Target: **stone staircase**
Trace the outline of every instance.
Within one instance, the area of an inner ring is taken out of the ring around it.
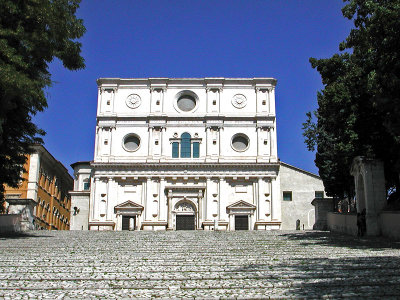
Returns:
[[[0,238],[0,298],[11,299],[40,298],[56,299],[125,298],[280,298],[351,298],[400,298],[400,244],[381,239],[359,239],[323,232],[285,232],[281,231],[259,232],[246,231],[240,232],[214,232],[192,231],[157,232],[129,232],[37,231],[25,236]]]

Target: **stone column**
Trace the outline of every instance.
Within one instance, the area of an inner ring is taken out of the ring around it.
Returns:
[[[91,194],[91,213],[91,217],[93,221],[96,217],[96,215],[95,210],[96,210],[98,205],[97,205],[96,201],[97,197],[97,191],[99,187],[98,188],[99,182],[99,178],[97,177],[95,177],[94,180],[93,192]]]
[[[173,193],[172,195],[172,190],[169,190],[168,193],[168,197],[167,195],[168,201],[168,228],[166,229],[170,230],[173,230],[172,217],[172,199]]]
[[[277,178],[272,178],[271,183],[272,187],[271,188],[271,207],[272,205],[271,212],[271,220],[274,221],[281,221],[281,209],[280,188],[280,181],[279,177],[275,177]]]
[[[269,113],[275,115],[275,92],[274,88],[271,88],[267,91],[269,92],[268,95],[269,111]]]
[[[258,185],[257,183],[258,191],[258,196],[257,194],[258,201],[257,218],[258,220],[262,220],[264,219],[263,214],[263,179],[262,177],[258,177]],[[264,215],[265,217],[265,214]]]
[[[112,186],[114,181],[113,178],[109,177],[108,179],[107,186],[107,194],[106,215],[106,220],[112,220],[112,214],[113,214],[111,205],[112,203],[111,199],[110,194],[112,190]]]
[[[165,197],[165,178],[161,177],[160,179],[159,190],[159,220],[166,221],[167,219],[166,214],[167,216]]]
[[[164,133],[166,128],[164,127],[160,127],[160,156],[162,157],[166,156],[164,154],[164,149],[163,145],[164,141]]]
[[[153,150],[153,127],[149,126],[148,129],[149,133],[148,150],[148,158],[152,158],[153,153],[152,148]]]
[[[208,177],[206,179],[206,183],[205,198],[206,196],[205,203],[206,201],[205,205],[204,218],[207,220],[211,220],[212,218],[211,213],[210,213],[212,209],[212,200],[213,202],[212,196],[211,179],[212,178]]]
[[[202,190],[199,190],[198,197],[198,228],[201,228],[201,226],[203,219],[203,194]]]
[[[210,98],[209,100],[210,90],[211,92],[210,88],[207,87],[205,90],[206,90],[206,113],[209,113],[210,109],[209,107],[210,105]]]
[[[222,209],[222,202],[224,202],[225,192],[224,194],[225,186],[225,179],[222,177],[220,177],[219,185],[218,189],[218,202],[217,209],[218,217],[217,215],[218,220],[222,220],[222,215],[221,211]]]
[[[162,94],[160,98],[161,98],[161,113],[163,113],[164,112],[165,104],[164,105],[165,101],[165,94],[167,90],[166,88],[162,88]]]
[[[261,157],[262,155],[262,146],[263,144],[261,140],[262,133],[261,135],[262,128],[257,126],[256,128],[257,142],[257,158]]]
[[[206,158],[209,158],[211,154],[211,148],[210,150],[212,143],[212,139],[210,131],[210,127],[208,126],[205,127],[206,133]]]
[[[151,220],[152,196],[151,190],[152,184],[152,182],[151,177],[147,177],[146,185],[145,202],[145,221],[147,221]]]
[[[260,97],[259,96],[260,88],[255,88],[256,100],[256,113],[259,113],[260,111],[260,109],[261,105],[259,103],[260,99],[259,99]]]
[[[218,127],[219,144],[219,148],[218,157],[223,157],[222,152],[223,154],[223,150],[222,147],[224,144],[224,133],[223,135],[224,128],[222,127]]]

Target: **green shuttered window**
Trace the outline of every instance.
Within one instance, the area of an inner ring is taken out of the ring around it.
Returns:
[[[177,142],[173,142],[172,145],[172,157],[174,158],[178,158],[179,156],[179,143]]]
[[[199,142],[194,142],[193,145],[193,158],[199,158]]]

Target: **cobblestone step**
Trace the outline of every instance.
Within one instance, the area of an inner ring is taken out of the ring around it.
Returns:
[[[197,232],[34,232],[30,235],[12,238],[0,238],[0,298],[10,299],[41,298],[55,299],[70,298],[90,299],[99,298],[149,298],[154,297],[177,298],[280,298],[285,299],[293,297],[305,298],[400,298],[400,245],[383,239],[358,239],[322,232]]]

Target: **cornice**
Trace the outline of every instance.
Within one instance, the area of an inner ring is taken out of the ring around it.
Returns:
[[[242,78],[207,77],[203,78],[101,78],[97,79],[97,86],[104,88],[110,88],[128,86],[156,88],[164,88],[168,86],[173,87],[181,87],[190,85],[199,87],[220,88],[234,86],[239,86],[243,87],[248,86],[253,87],[266,88],[270,87],[274,88],[277,83],[277,79],[269,77],[247,78]]]

